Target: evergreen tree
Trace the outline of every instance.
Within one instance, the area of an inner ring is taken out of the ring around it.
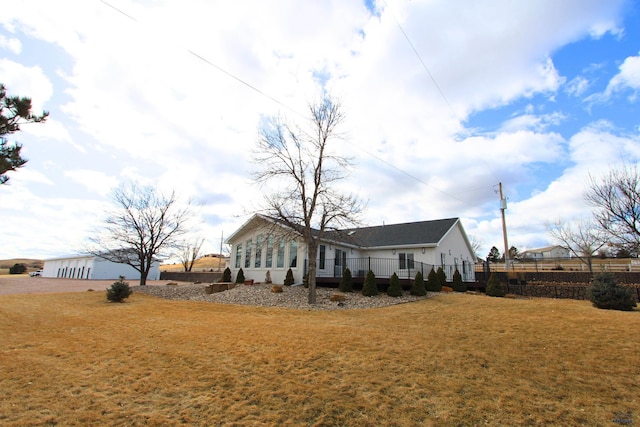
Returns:
[[[630,311],[637,306],[630,288],[626,288],[618,285],[612,273],[599,273],[594,276],[592,283],[588,290],[590,300],[595,307],[603,309],[608,309]]]
[[[426,290],[432,292],[439,292],[441,289],[438,282],[436,271],[432,268],[429,273],[427,277],[427,279]]]
[[[398,297],[402,296],[402,290],[399,279],[396,273],[394,272],[391,277],[390,279],[389,286],[387,290],[387,295],[393,297]]]
[[[423,277],[423,275],[419,270],[416,274],[414,282],[410,290],[410,294],[416,296],[422,296],[426,295],[426,289]]]
[[[124,281],[124,276],[120,276],[118,281],[114,282],[111,287],[107,289],[106,294],[107,299],[112,302],[123,302],[123,300],[129,297],[133,292],[130,288],[129,284]]]
[[[453,278],[452,287],[454,291],[459,292],[466,292],[467,290],[467,286],[465,282],[463,282],[462,277],[457,268],[454,273]]]
[[[244,273],[242,268],[240,268],[237,274],[235,283],[244,283],[245,279]]]
[[[490,262],[498,262],[502,259],[500,252],[497,247],[493,246],[490,250],[490,251],[487,257]]]
[[[441,291],[443,286],[446,286],[447,283],[446,276],[442,267],[439,267],[437,270],[436,275],[438,283],[438,288],[439,286],[438,292]]]
[[[21,263],[15,263],[9,270],[9,274],[22,274],[26,272],[27,271],[27,267],[25,264]]]
[[[291,268],[289,268],[286,274],[286,276],[284,281],[284,285],[287,286],[292,286],[295,282],[293,274]]]
[[[231,282],[231,271],[229,267],[226,267],[223,273],[221,281],[224,282]]]
[[[505,295],[504,290],[500,281],[495,273],[491,273],[486,289],[485,293],[489,296],[500,297],[504,297]]]
[[[352,276],[351,272],[349,268],[345,268],[339,285],[339,290],[342,292],[352,292],[353,290],[353,283]]]
[[[363,285],[362,294],[365,296],[373,296],[378,295],[378,291],[377,284],[375,279],[375,275],[372,270],[369,270],[366,275],[365,280]]]
[[[20,125],[26,123],[31,123],[44,122],[48,116],[48,112],[44,112],[39,116],[32,114],[31,109],[32,108],[31,99],[25,97],[11,96],[7,96],[5,86],[0,83],[0,185],[5,183],[10,179],[5,173],[14,171],[22,166],[28,161],[21,157],[21,150],[22,146],[20,144],[8,145],[7,140],[4,136],[20,131]]]

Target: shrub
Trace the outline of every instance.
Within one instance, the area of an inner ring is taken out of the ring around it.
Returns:
[[[426,295],[426,289],[424,281],[423,275],[419,270],[416,274],[414,282],[410,290],[410,294],[413,295],[418,296],[422,296]]]
[[[242,268],[240,268],[237,274],[235,283],[244,283],[245,279],[244,273]]]
[[[595,275],[592,281],[592,285],[588,289],[589,299],[596,308],[629,311],[633,310],[637,305],[633,298],[631,289],[618,285],[614,277],[611,273],[600,273]]]
[[[118,281],[114,282],[111,287],[106,290],[106,296],[108,301],[115,302],[123,302],[123,300],[129,297],[133,292],[130,288],[129,283],[124,281],[124,276],[120,276]]]
[[[343,272],[341,280],[339,286],[339,290],[342,292],[352,292],[353,290],[353,283],[352,276],[351,272],[349,268],[345,268]]]
[[[465,282],[463,282],[462,277],[458,270],[456,269],[453,275],[452,289],[457,292],[466,292],[467,290],[467,286]]]
[[[504,297],[505,293],[501,284],[496,274],[495,273],[491,273],[486,289],[485,293],[489,296],[500,297]]]
[[[294,278],[291,268],[290,267],[287,271],[284,281],[284,285],[286,286],[290,286],[294,284],[295,281]]]
[[[362,290],[362,294],[365,296],[373,296],[378,295],[378,291],[377,284],[375,279],[375,275],[372,270],[369,270],[366,275]]]
[[[402,296],[402,290],[399,279],[396,273],[394,272],[390,279],[389,286],[387,290],[387,295],[393,297],[398,297]]]
[[[221,281],[224,282],[230,282],[232,281],[231,276],[231,271],[229,267],[226,267],[223,273]]]
[[[438,281],[439,290],[437,291],[440,291],[442,287],[447,285],[447,282],[446,275],[442,267],[437,268],[436,276]]]
[[[25,264],[19,263],[15,263],[9,270],[9,274],[22,274],[26,272],[27,271],[27,267]]]
[[[429,273],[427,277],[426,290],[432,292],[440,292],[441,288],[438,281],[436,272],[433,267]]]

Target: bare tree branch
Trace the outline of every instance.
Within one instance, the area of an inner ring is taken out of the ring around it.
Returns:
[[[601,229],[609,236],[613,246],[627,251],[634,256],[640,255],[640,174],[636,165],[625,164],[621,167],[611,169],[608,174],[599,180],[590,175],[589,180],[589,188],[585,195],[586,201],[595,208],[594,216]]]
[[[554,239],[563,247],[568,250],[583,263],[587,265],[590,273],[593,273],[592,264],[593,258],[600,248],[606,245],[608,241],[606,235],[591,220],[583,220],[579,221],[572,226],[559,220],[554,223],[547,225],[548,234]]]
[[[347,176],[347,169],[351,164],[350,159],[335,153],[332,149],[332,143],[341,138],[338,129],[345,119],[339,103],[327,97],[320,102],[309,106],[310,131],[308,133],[280,117],[273,118],[261,129],[253,159],[259,167],[253,175],[255,182],[271,190],[264,197],[265,213],[301,236],[308,248],[309,265],[307,279],[309,287],[309,303],[314,304],[316,300],[316,259],[319,242],[325,232],[349,224],[356,224],[363,205],[355,196],[343,194],[337,189],[335,184]]]
[[[140,272],[140,285],[145,285],[148,274],[155,260],[164,255],[166,251],[177,247],[179,237],[186,233],[186,223],[192,214],[189,203],[184,207],[180,207],[174,191],[167,197],[151,187],[140,187],[135,184],[127,186],[121,186],[113,192],[113,201],[116,208],[106,218],[103,232],[92,238],[93,248],[88,249],[90,253],[110,261],[129,265]]]

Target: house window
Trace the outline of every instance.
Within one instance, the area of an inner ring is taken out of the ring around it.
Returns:
[[[252,239],[248,239],[246,243],[245,258],[245,268],[249,268],[251,265],[251,261],[252,243]]]
[[[445,253],[441,253],[441,266],[443,269],[443,270],[445,269],[446,261],[446,255]]]
[[[326,252],[326,246],[324,245],[319,245],[319,269],[325,270]]]
[[[235,268],[240,268],[241,266],[242,246],[241,244],[238,244],[236,248],[235,263]]]
[[[284,266],[284,260],[285,244],[283,239],[280,239],[278,243],[277,254],[277,268],[283,268]]]
[[[273,248],[273,237],[269,236],[267,239],[266,253],[265,266],[267,268],[272,268]]]
[[[399,253],[399,269],[403,270],[406,269],[414,269],[414,254],[412,253]]]
[[[293,240],[290,244],[290,249],[289,253],[290,265],[291,268],[296,268],[297,266],[298,246],[298,242]]]
[[[263,236],[262,235],[258,235],[256,241],[256,247],[255,260],[254,267],[256,268],[260,268],[261,266],[262,254]]]

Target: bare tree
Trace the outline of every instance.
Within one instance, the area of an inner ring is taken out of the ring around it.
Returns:
[[[587,202],[595,208],[594,216],[601,229],[610,237],[611,243],[614,247],[625,250],[634,256],[640,255],[640,175],[637,165],[625,164],[618,168],[612,168],[609,173],[600,179],[589,176],[589,187],[585,195]]]
[[[470,244],[474,254],[477,258],[481,258],[479,255],[481,249],[484,245],[484,242],[476,236],[469,236]]]
[[[198,258],[200,254],[201,249],[204,242],[204,238],[197,238],[194,240],[185,240],[179,244],[177,254],[184,268],[184,272],[191,272],[195,262]]]
[[[349,159],[336,153],[332,149],[331,143],[341,138],[338,129],[344,118],[339,103],[326,96],[320,103],[309,105],[309,133],[281,118],[273,118],[262,127],[254,157],[260,169],[254,173],[254,180],[261,185],[270,184],[278,189],[265,195],[265,213],[300,236],[306,245],[308,252],[308,267],[307,280],[309,292],[308,300],[309,304],[316,304],[316,270],[318,246],[325,232],[347,224],[355,224],[363,205],[355,196],[338,192],[337,183],[346,177],[347,168],[351,165]]]
[[[113,201],[116,209],[106,217],[104,231],[91,240],[94,246],[89,252],[110,261],[129,265],[140,272],[140,285],[144,286],[153,263],[167,250],[175,248],[181,236],[186,232],[186,224],[192,213],[189,202],[184,208],[179,206],[174,191],[167,197],[152,187],[143,187],[133,184],[128,186],[122,186],[116,189],[113,194]]]
[[[559,220],[552,224],[547,225],[548,234],[554,239],[563,247],[568,250],[583,263],[587,265],[590,273],[593,273],[592,261],[596,253],[608,242],[605,234],[590,220],[583,219],[579,221],[572,226]]]

